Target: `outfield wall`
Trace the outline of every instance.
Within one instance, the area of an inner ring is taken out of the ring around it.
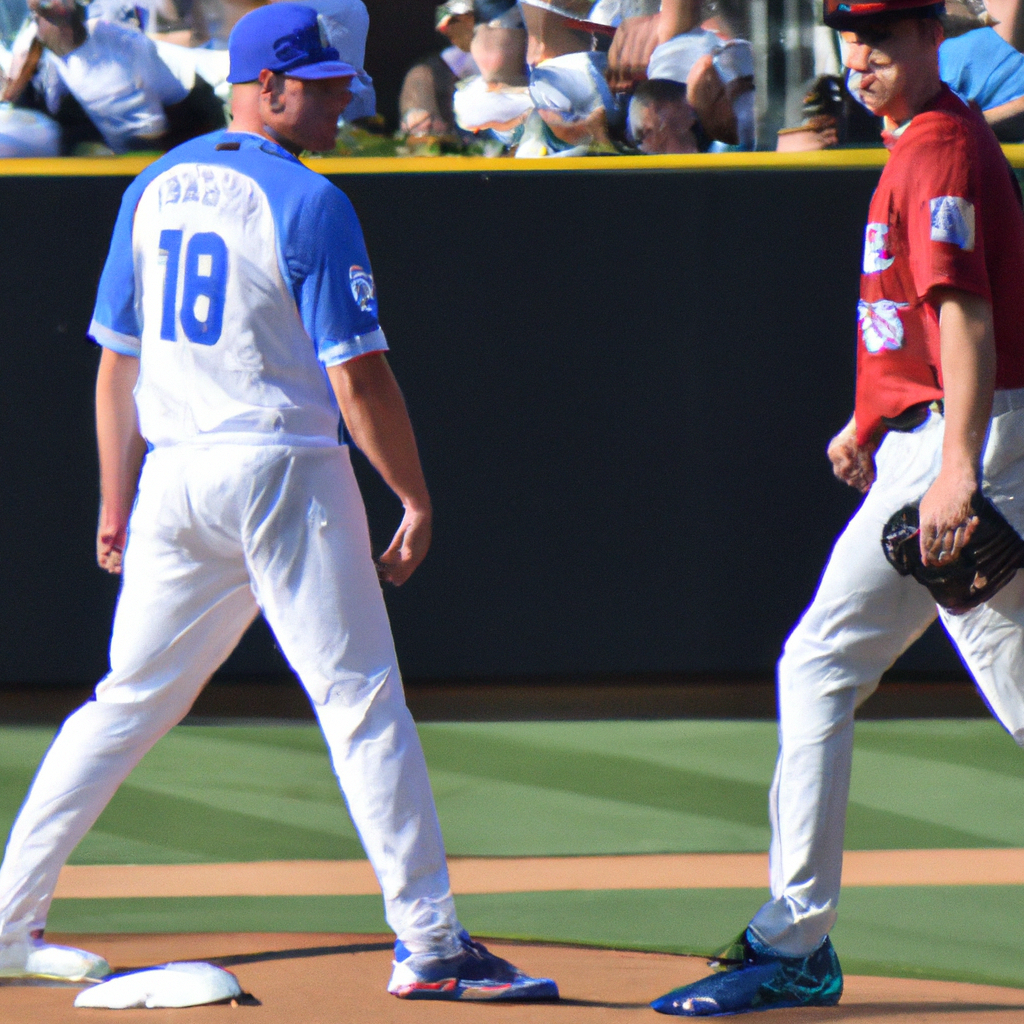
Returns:
[[[756,674],[769,672],[787,631],[813,592],[833,538],[855,506],[857,496],[833,480],[823,450],[850,413],[853,392],[854,322],[863,221],[882,155],[871,151],[784,159],[754,153],[732,157],[554,161],[525,168],[515,161],[314,161],[349,194],[363,222],[396,372],[408,398],[436,506],[436,540],[429,559],[408,585],[388,598],[403,666],[409,678],[607,673]],[[0,682],[83,682],[102,674],[116,585],[92,563],[97,489],[90,402],[97,352],[82,339],[120,195],[141,161],[0,162],[0,292],[3,403]],[[274,674],[283,667],[264,630],[256,629],[225,668],[236,673]],[[394,501],[360,460],[376,549],[382,549],[399,516]],[[958,668],[945,642],[930,636],[905,666],[933,672]]]

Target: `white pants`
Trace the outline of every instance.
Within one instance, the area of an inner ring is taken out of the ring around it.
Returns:
[[[346,447],[218,446],[161,448],[147,455],[132,516],[110,649],[111,672],[98,684],[94,698],[67,719],[43,761],[13,829],[0,873],[0,936],[8,940],[43,927],[61,867],[127,775],[152,745],[185,715],[213,671],[226,659],[260,608],[311,699],[351,815],[383,891],[388,923],[414,953],[450,944],[458,930],[440,830],[420,743],[405,701],[385,607],[372,560],[364,509]]]
[[[881,529],[894,511],[921,498],[940,470],[944,418],[934,414],[914,433],[888,433],[876,455],[877,480],[835,546],[813,602],[786,643],[778,669],[780,749],[769,804],[771,822],[770,877],[772,899],[761,908],[750,923],[755,937],[785,955],[803,956],[815,949],[835,924],[839,897],[846,810],[849,791],[855,708],[875,690],[882,674],[925,630],[938,615],[996,717],[1024,746],[1024,569],[990,601],[961,616],[937,609],[927,589],[910,577],[902,577],[887,563],[881,545]],[[985,492],[1021,534],[1024,529],[1024,495],[1024,391],[998,392],[984,460]]]

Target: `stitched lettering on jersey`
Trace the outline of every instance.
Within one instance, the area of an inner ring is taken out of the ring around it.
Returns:
[[[954,244],[966,252],[972,252],[975,247],[975,207],[967,200],[958,196],[944,196],[930,199],[931,241]]]
[[[350,276],[350,285],[353,297],[361,310],[368,311],[375,296],[375,284],[371,273],[358,265],[352,265],[349,272]]]
[[[862,300],[858,303],[858,316],[862,340],[868,352],[873,354],[885,350],[898,350],[903,347],[904,335],[904,327],[898,311],[907,307],[908,303],[899,303],[886,299],[873,302]]]
[[[162,211],[168,205],[194,202],[204,206],[215,207],[221,205],[223,200],[232,200],[242,188],[239,177],[223,169],[209,166],[179,165],[173,172],[165,175],[159,183],[159,207]],[[258,205],[255,197],[250,189],[245,211],[246,216],[254,214]]]
[[[878,273],[889,268],[893,264],[894,259],[887,247],[889,228],[887,224],[871,222],[867,224],[863,257],[863,274],[869,274]]]

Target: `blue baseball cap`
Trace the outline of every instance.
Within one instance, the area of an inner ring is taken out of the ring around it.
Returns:
[[[320,79],[358,76],[360,70],[339,59],[338,50],[324,45],[316,10],[299,4],[283,2],[257,8],[244,15],[233,28],[228,41],[230,68],[227,81],[234,84],[256,81],[263,69],[301,79]]]

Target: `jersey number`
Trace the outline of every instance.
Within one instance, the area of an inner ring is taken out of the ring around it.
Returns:
[[[162,230],[158,247],[166,253],[161,329],[161,339],[171,341],[177,340],[176,321],[180,319],[181,326],[187,338],[194,343],[211,346],[219,340],[222,330],[228,267],[227,248],[222,238],[214,232],[203,232],[192,235],[186,248],[184,259],[184,277],[180,312],[175,309],[183,234],[182,230]]]

